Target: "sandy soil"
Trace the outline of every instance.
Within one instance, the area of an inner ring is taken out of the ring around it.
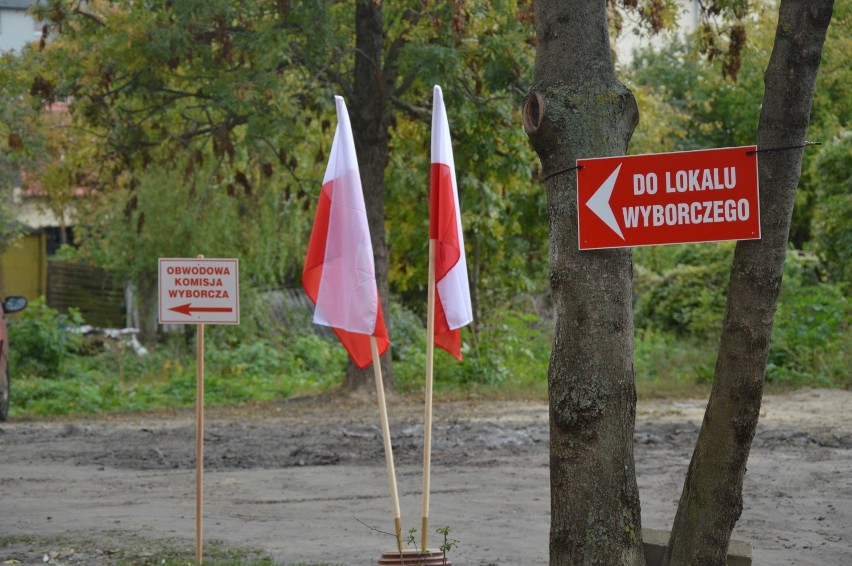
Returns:
[[[204,541],[258,548],[280,561],[373,565],[383,551],[392,549],[393,539],[361,523],[391,532],[390,503],[376,408],[372,405],[316,399],[237,409],[208,409],[205,431]],[[0,548],[0,564],[55,564],[111,565],[122,549],[167,541],[192,549],[195,533],[194,412],[55,422],[11,422],[0,425],[0,537],[18,534],[17,542]],[[469,401],[437,404],[434,419],[431,525],[449,524],[460,543],[449,557],[458,565],[546,565],[549,524],[549,486],[547,409],[544,403]],[[852,391],[813,390],[766,397],[745,480],[745,509],[733,537],[754,544],[754,565],[852,565]],[[705,403],[697,401],[640,401],[635,438],[636,465],[642,501],[643,527],[669,529]],[[390,417],[405,528],[420,525],[422,437],[422,407],[399,398],[390,403]],[[53,538],[50,544],[27,542],[20,534]],[[86,540],[85,551],[73,542]]]

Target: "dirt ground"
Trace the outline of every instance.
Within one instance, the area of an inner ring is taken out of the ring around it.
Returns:
[[[233,409],[207,408],[205,435],[204,543],[259,548],[279,561],[367,565],[393,546],[393,539],[364,525],[392,532],[388,486],[376,406],[325,398]],[[194,412],[178,412],[56,422],[8,422],[0,426],[0,540],[13,540],[0,549],[0,564],[110,564],[123,548],[168,542],[192,549],[195,533]],[[434,420],[431,526],[449,525],[459,544],[449,555],[455,565],[546,565],[549,522],[548,420],[545,403],[468,401],[436,404]],[[852,391],[814,390],[766,397],[745,480],[744,511],[733,537],[754,544],[754,565],[852,565]],[[635,451],[644,527],[669,529],[703,412],[704,400],[639,401]],[[420,527],[422,436],[422,407],[411,400],[394,399],[389,408],[404,527]],[[75,549],[74,541],[91,541],[84,550]]]

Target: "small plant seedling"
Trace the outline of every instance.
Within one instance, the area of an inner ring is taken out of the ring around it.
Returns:
[[[443,554],[443,561],[445,566],[447,561],[447,555],[450,551],[450,550],[458,545],[460,541],[449,536],[451,531],[450,525],[446,525],[438,528],[434,531],[438,534],[442,535],[443,539],[442,545],[439,547]]]

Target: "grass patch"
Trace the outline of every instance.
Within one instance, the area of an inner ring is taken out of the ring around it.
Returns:
[[[48,565],[75,564],[86,564],[90,566],[193,566],[195,562],[195,548],[183,543],[165,540],[148,541],[127,533],[122,533],[100,539],[82,539],[65,535],[51,537],[31,535],[0,536],[0,563],[17,564],[43,563]],[[204,544],[204,564],[211,566],[337,566],[331,563],[278,562],[274,560],[261,550],[229,547],[218,541],[209,541]]]
[[[95,355],[72,355],[66,360],[63,371],[53,376],[12,374],[12,404],[9,414],[18,417],[126,412],[155,409],[163,407],[188,407],[194,405],[196,397],[196,358],[173,345],[160,348],[141,358],[128,351],[117,351],[109,346],[102,352]],[[211,405],[273,400],[321,392],[332,386],[343,373],[346,362],[346,353],[334,343],[313,335],[308,335],[286,345],[262,339],[226,348],[210,347],[205,354],[205,404]]]
[[[194,406],[196,397],[196,364],[192,330],[152,349],[150,354],[139,358],[130,349],[108,342],[92,349],[66,338],[67,332],[61,328],[69,320],[36,301],[10,328],[12,397],[11,417],[18,418],[129,412]],[[246,329],[239,335],[212,332],[205,353],[205,404],[209,406],[271,401],[324,392],[342,383],[348,356],[335,338],[299,332],[288,327],[287,332],[252,335]],[[486,320],[478,321],[475,335],[469,326],[462,329],[463,363],[437,348],[434,360],[434,390],[437,399],[546,399],[548,370],[553,333],[552,324],[526,312],[511,309],[492,311]],[[850,301],[835,287],[788,286],[780,306],[767,368],[767,383],[788,387],[852,387],[852,349],[845,346],[852,340]],[[719,334],[685,334],[651,325],[637,325],[634,364],[638,395],[642,397],[706,397],[714,377]],[[391,310],[395,382],[400,393],[417,395],[423,392],[425,368],[425,329],[417,315],[397,305]],[[42,358],[53,360],[50,364],[33,362]]]
[[[636,333],[634,363],[638,396],[649,398],[672,397],[702,397],[708,395],[712,383],[716,354],[716,345],[696,340],[679,339],[670,333],[656,332],[652,330],[640,330]]]

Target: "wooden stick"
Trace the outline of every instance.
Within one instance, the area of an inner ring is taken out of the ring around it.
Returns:
[[[374,371],[377,391],[377,396],[379,407],[387,471],[390,489],[398,551],[402,554],[402,531],[401,516],[391,442],[381,369],[380,360],[376,338],[372,335],[370,338]]]
[[[197,351],[197,373],[196,430],[196,565],[201,566],[203,559],[203,550],[202,546],[203,532],[203,464],[204,460],[203,451],[204,417],[204,324],[197,324],[197,335],[196,339]],[[205,255],[199,254],[198,258],[203,259]]]
[[[197,454],[196,461],[196,564],[202,565],[202,541],[203,493],[203,457],[204,413],[204,324],[197,324],[197,392],[196,415],[197,424],[196,431],[196,450]]]
[[[427,548],[428,534],[430,491],[431,461],[431,439],[432,417],[434,337],[435,315],[435,249],[436,241],[430,238],[429,247],[428,281],[427,288],[427,326],[426,359],[424,429],[423,483],[422,498],[421,548],[424,552]]]

